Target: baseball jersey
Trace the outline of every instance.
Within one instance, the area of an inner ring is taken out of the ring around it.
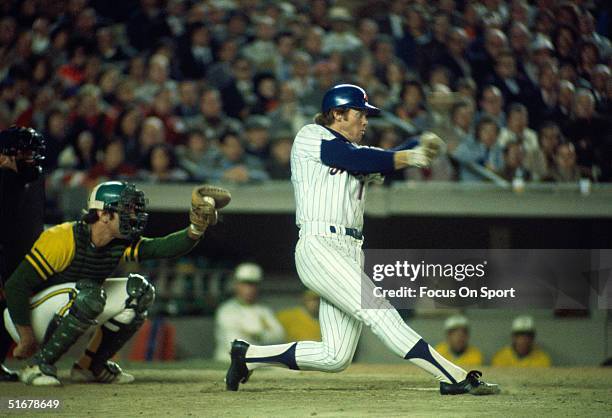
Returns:
[[[323,162],[325,142],[340,141],[346,149],[354,149],[367,148],[350,143],[335,132],[323,126],[315,124],[308,124],[299,131],[293,143],[291,154],[291,177],[294,189],[296,205],[296,224],[300,227],[306,223],[318,222],[344,226],[361,230],[363,225],[363,217],[367,178],[367,167],[357,172],[353,172],[338,166],[332,166]],[[392,153],[380,150],[385,153]]]
[[[530,368],[547,367],[551,367],[551,359],[549,355],[541,349],[535,346],[532,351],[526,356],[522,357],[518,357],[516,353],[511,346],[506,346],[496,353],[493,358],[491,365],[497,367],[525,367]]]
[[[435,347],[436,351],[437,351],[444,357],[450,361],[461,367],[467,368],[471,368],[483,365],[483,357],[481,351],[477,348],[473,346],[469,345],[464,352],[458,355],[454,353],[446,342],[442,342]]]

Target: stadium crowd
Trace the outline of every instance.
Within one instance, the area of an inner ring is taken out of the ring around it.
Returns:
[[[429,169],[413,169],[394,174],[388,179],[480,181],[479,166],[510,180],[573,182],[585,177],[595,181],[612,181],[611,97],[609,12],[596,1],[411,0],[355,2],[314,1],[151,0],[112,2],[101,0],[6,0],[0,4],[0,129],[17,123],[43,131],[47,141],[46,168],[51,185],[92,185],[106,178],[135,179],[160,182],[207,181],[248,182],[290,178],[289,157],[293,135],[317,113],[323,93],[335,83],[348,82],[365,87],[373,104],[386,109],[419,131],[433,130],[448,142],[448,152]],[[384,119],[372,120],[366,144],[389,148],[406,139],[408,134]]]

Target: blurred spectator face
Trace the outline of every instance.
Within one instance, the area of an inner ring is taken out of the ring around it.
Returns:
[[[75,25],[76,32],[82,35],[92,33],[95,27],[96,23],[96,15],[94,9],[89,8],[82,11],[78,16]]]
[[[546,63],[550,62],[552,57],[552,51],[547,48],[539,48],[541,49],[534,50],[532,54],[532,57],[533,61],[536,65],[536,66],[540,67]]]
[[[0,45],[11,45],[14,41],[16,34],[16,24],[15,20],[11,17],[5,17],[0,20]]]
[[[105,51],[114,47],[114,42],[113,38],[112,33],[109,28],[102,28],[97,31],[97,37],[98,49],[101,51]]]
[[[567,56],[571,55],[574,47],[574,38],[573,34],[570,29],[566,28],[560,28],[556,38],[556,44],[557,52],[562,56]]]
[[[106,169],[111,172],[117,169],[124,161],[124,149],[123,144],[119,141],[113,141],[107,146],[105,150],[103,163]]]
[[[194,154],[201,155],[205,153],[209,146],[208,140],[203,133],[199,132],[194,132],[189,135],[187,142],[187,146],[190,152]]]
[[[525,53],[528,49],[529,44],[530,40],[530,36],[529,31],[525,25],[521,23],[514,23],[510,31],[510,42],[512,50],[520,54]]]
[[[172,109],[172,103],[171,94],[170,90],[166,89],[161,89],[154,98],[153,105],[153,110],[156,115],[160,116],[167,116],[171,115]]]
[[[481,102],[481,106],[484,111],[485,112],[491,115],[497,116],[502,113],[503,103],[503,98],[500,91],[495,87],[490,87],[484,90],[483,95]]]
[[[514,57],[510,55],[502,55],[498,60],[495,68],[498,75],[503,79],[514,78],[516,74],[516,65]]]
[[[165,56],[161,55],[155,55],[151,58],[151,62],[149,64],[149,79],[153,82],[157,84],[162,84],[167,80],[168,76],[168,60]]]
[[[235,60],[238,50],[237,43],[233,40],[227,40],[222,43],[219,52],[219,60],[223,62],[231,62]]]
[[[220,118],[222,110],[222,105],[219,93],[217,90],[207,90],[202,96],[200,103],[200,109],[205,118]]]
[[[570,143],[566,144],[562,144],[558,146],[555,157],[555,161],[557,166],[560,171],[569,171],[573,170],[576,166],[576,153],[573,144]]]
[[[550,91],[552,90],[556,90],[558,86],[558,71],[556,67],[552,65],[546,65],[541,68],[539,76],[539,84],[542,89]]]
[[[185,81],[180,84],[179,88],[179,92],[180,100],[181,104],[187,107],[192,107],[197,106],[198,98],[197,88],[195,82],[189,81]]]
[[[496,143],[498,134],[498,128],[496,124],[491,122],[481,123],[478,129],[477,136],[478,134],[478,139],[485,147],[490,148]]]
[[[566,80],[562,80],[560,83],[559,94],[559,104],[567,109],[571,109],[574,99],[575,90],[574,85],[570,82]]]
[[[479,23],[479,15],[478,11],[476,7],[477,6],[476,2],[469,2],[465,7],[463,16],[463,20],[466,27],[476,27]]]
[[[580,61],[581,65],[587,68],[590,68],[597,64],[599,57],[599,53],[597,48],[594,44],[590,43],[586,43],[581,47],[579,55],[580,55]]]
[[[485,49],[493,59],[496,59],[501,52],[505,49],[507,49],[508,44],[507,39],[503,32],[498,29],[492,29],[487,32],[485,39]]]
[[[102,96],[108,96],[114,93],[119,83],[121,75],[117,68],[111,68],[102,74],[99,84],[102,92]]]
[[[93,157],[93,151],[95,142],[92,133],[89,131],[83,131],[77,136],[76,146],[81,156]]]
[[[208,47],[210,40],[210,35],[208,30],[205,26],[201,26],[196,29],[192,32],[191,38],[192,46],[197,47]]]
[[[450,87],[450,79],[448,71],[444,67],[440,67],[433,70],[430,75],[429,81],[429,85],[432,86],[441,85],[445,86]]]
[[[253,127],[253,128],[246,130],[245,134],[246,140],[254,149],[259,150],[265,148],[269,143],[269,133],[267,129],[259,127]]]
[[[240,14],[234,14],[229,20],[227,26],[227,30],[230,35],[238,36],[242,36],[246,31],[247,27],[247,23],[244,16]]]
[[[97,56],[91,56],[87,58],[87,60],[84,69],[84,73],[85,81],[89,83],[96,83],[98,80],[100,72],[102,67],[100,58]]]
[[[421,90],[418,86],[414,85],[408,85],[404,90],[402,97],[403,102],[407,107],[412,108],[420,107],[424,99],[422,95]]]
[[[389,149],[394,147],[398,144],[400,140],[399,136],[396,131],[392,128],[387,128],[382,132],[379,143],[379,146],[384,149]]]
[[[238,137],[232,134],[227,134],[222,142],[220,147],[222,152],[226,159],[232,162],[236,163],[240,161],[244,153],[244,149]]]
[[[92,90],[93,91],[87,92],[80,97],[79,106],[79,111],[82,115],[89,116],[97,115],[99,111],[99,94],[96,88],[96,91]]]
[[[416,33],[421,33],[424,31],[425,21],[423,14],[423,11],[419,8],[413,7],[408,10],[406,19],[407,25],[411,32]]]
[[[528,333],[514,333],[512,336],[512,345],[514,350],[519,357],[522,357],[527,355],[532,351],[535,337],[534,334]]]
[[[527,26],[529,22],[529,11],[528,6],[525,2],[521,1],[515,1],[511,3],[510,17],[512,22],[519,22]]]
[[[48,60],[43,58],[37,60],[32,71],[32,81],[37,84],[41,84],[47,81],[50,75],[50,64]]]
[[[283,166],[288,166],[290,162],[290,157],[292,144],[291,139],[287,138],[283,138],[275,141],[272,146],[271,153],[274,160],[278,163]]]
[[[129,105],[135,101],[135,95],[134,84],[133,80],[123,80],[118,86],[115,92],[117,98],[120,103],[124,106]]]
[[[386,65],[393,61],[394,57],[394,48],[391,42],[386,41],[377,42],[375,49],[375,55],[376,61],[380,64]]]
[[[467,45],[467,35],[463,29],[459,28],[455,28],[451,30],[448,41],[448,48],[452,55],[459,56],[463,56],[464,52]]]
[[[448,14],[436,14],[433,19],[433,29],[434,37],[438,40],[442,42],[446,42],[447,36],[449,32],[450,26],[450,20]]]
[[[570,62],[566,62],[561,65],[561,66],[559,70],[559,78],[562,80],[567,80],[575,84],[578,78],[576,69],[573,64],[569,63]]]
[[[459,327],[449,330],[447,333],[446,339],[448,344],[451,351],[455,353],[460,353],[464,352],[467,348],[469,341],[469,333],[466,327]]]
[[[394,85],[401,85],[404,81],[404,77],[405,73],[401,65],[396,62],[391,62],[386,68],[386,81],[389,86]]]
[[[15,51],[18,56],[23,59],[30,57],[32,53],[32,36],[30,32],[24,32],[19,35],[15,47]]]
[[[144,78],[145,70],[145,62],[143,56],[137,56],[132,58],[130,62],[129,69],[129,75],[132,79],[137,80],[141,80]]]
[[[596,91],[604,93],[606,92],[607,86],[610,81],[610,76],[611,72],[608,66],[601,64],[596,66],[591,75],[591,82]]]
[[[540,148],[545,156],[552,157],[556,149],[560,142],[560,132],[558,126],[546,126],[540,130],[539,140]]]
[[[359,24],[358,35],[364,46],[368,48],[372,45],[378,34],[378,24],[373,20],[369,18],[366,18],[361,20]]]
[[[276,30],[274,25],[274,21],[269,17],[262,17],[260,23],[256,27],[256,35],[259,40],[268,41],[272,41],[276,34]]]
[[[171,159],[167,149],[163,146],[157,146],[152,150],[150,164],[152,172],[158,174],[166,173],[171,169],[170,165]]]
[[[314,26],[306,34],[304,41],[304,47],[308,53],[314,56],[320,55],[322,50],[322,44],[323,30],[319,27]]]
[[[263,98],[268,99],[274,99],[277,95],[277,90],[278,86],[275,78],[271,77],[266,77],[259,81],[257,88],[257,91]]]
[[[285,34],[277,39],[277,48],[278,52],[281,56],[286,58],[289,57],[294,50],[295,45],[295,41],[292,35]]]
[[[470,105],[466,104],[466,105],[461,106],[456,109],[453,115],[453,120],[454,124],[461,128],[464,131],[469,131],[474,115],[474,108]]]
[[[292,64],[292,73],[294,77],[301,78],[305,78],[309,76],[310,72],[311,60],[309,56],[305,54],[295,54]]]
[[[280,89],[279,100],[283,103],[292,103],[296,101],[296,96],[294,87],[290,84],[290,83],[286,82],[282,84],[281,85]]]
[[[576,95],[574,106],[574,113],[577,118],[588,119],[592,117],[594,113],[595,109],[595,101],[593,96],[590,92],[586,90],[581,90]]]
[[[49,117],[48,124],[48,131],[51,136],[57,138],[63,138],[66,133],[66,117],[62,112],[58,111],[54,111]]]
[[[159,118],[153,117],[149,117],[143,122],[143,126],[141,130],[139,141],[141,145],[141,150],[147,150],[156,144],[160,144],[165,142],[165,133],[163,123]]]
[[[135,138],[141,121],[142,115],[138,108],[133,108],[124,115],[120,122],[120,133],[126,138]]]
[[[245,304],[249,305],[253,304],[257,301],[258,295],[258,289],[257,284],[253,283],[243,282],[239,282],[234,285],[235,296],[238,300]]]
[[[243,59],[239,58],[234,62],[233,69],[233,73],[236,80],[241,81],[250,81],[252,77],[251,63],[247,59]]]
[[[586,36],[590,35],[594,32],[595,28],[595,24],[593,16],[590,12],[586,11],[580,16],[579,21],[579,28],[582,35]]]
[[[508,120],[507,125],[510,130],[516,133],[522,133],[527,126],[528,118],[527,111],[523,109],[524,110],[515,110],[511,111],[508,115]]]
[[[515,170],[522,167],[524,158],[524,154],[523,149],[521,145],[517,143],[509,143],[506,148],[504,154],[504,166],[511,170]]]
[[[554,16],[548,11],[540,11],[536,18],[535,27],[535,31],[548,36],[552,33],[555,26]]]

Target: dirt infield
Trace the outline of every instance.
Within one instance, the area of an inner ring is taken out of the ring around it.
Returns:
[[[217,365],[201,362],[180,362],[172,364],[154,364],[147,367],[136,365],[130,368],[138,380],[134,384],[122,386],[112,385],[70,385],[65,372],[60,375],[66,386],[59,388],[34,388],[16,384],[0,384],[0,396],[3,400],[18,398],[61,399],[61,410],[32,413],[9,413],[9,416],[133,417],[240,416],[309,417],[374,416],[378,417],[407,416],[612,416],[612,369],[585,368],[533,370],[483,369],[487,378],[502,385],[502,395],[486,397],[465,396],[443,397],[437,392],[435,383],[426,374],[411,366],[354,365],[341,374],[330,374],[269,370],[258,371],[239,393],[226,392],[223,383],[224,370]],[[5,409],[0,412],[0,416],[7,416]]]

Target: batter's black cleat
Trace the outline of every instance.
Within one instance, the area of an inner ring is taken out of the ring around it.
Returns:
[[[19,377],[18,373],[11,370],[5,367],[4,365],[0,364],[0,382],[17,382],[19,381]]]
[[[226,390],[231,391],[238,391],[240,383],[247,383],[251,373],[246,366],[246,353],[249,346],[247,342],[240,340],[233,340],[230,353],[231,357],[231,363],[225,378]]]
[[[464,380],[456,383],[450,383],[440,382],[440,393],[443,395],[458,395],[462,394],[483,395],[491,395],[500,393],[499,385],[487,383],[480,380],[482,372],[474,370],[469,372]]]

